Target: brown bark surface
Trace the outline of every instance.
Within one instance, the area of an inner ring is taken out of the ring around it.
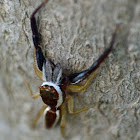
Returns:
[[[100,100],[104,103],[101,105],[102,115],[97,107],[93,108],[78,115],[67,115],[67,124],[66,129],[67,139],[72,140],[140,140],[140,1],[138,0],[54,0],[50,0],[48,4],[38,13],[38,17],[39,29],[42,39],[41,47],[45,56],[53,60],[55,63],[60,62],[62,66],[68,73],[81,71],[89,67],[102,53],[109,43],[116,24],[121,24],[121,28],[118,33],[113,51],[106,60],[99,71],[98,75],[88,88],[84,92],[73,94],[75,105],[75,109],[90,105]],[[44,121],[42,117],[37,124],[36,128],[31,128],[31,121],[35,118],[36,114],[43,104],[40,98],[35,100],[32,99],[24,83],[23,76],[24,75],[30,83],[32,89],[35,93],[42,82],[36,76],[33,67],[33,50],[32,35],[30,25],[30,16],[32,12],[41,2],[36,0],[4,0],[0,2],[0,140],[61,140],[63,139],[60,132],[59,125],[55,128],[47,131],[44,127]]]

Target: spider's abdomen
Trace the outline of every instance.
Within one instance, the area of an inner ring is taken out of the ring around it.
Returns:
[[[46,128],[50,128],[55,126],[57,123],[60,117],[60,110],[56,110],[56,108],[53,108],[47,107],[44,111],[45,124]]]

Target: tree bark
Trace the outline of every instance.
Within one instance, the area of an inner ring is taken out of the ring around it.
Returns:
[[[84,92],[73,94],[76,109],[88,106],[99,101],[103,101],[99,109],[97,106],[77,115],[67,115],[67,122],[66,131],[67,139],[72,140],[112,140],[116,139],[121,140],[140,140],[140,52],[140,0],[88,0],[84,1],[80,0],[50,0],[46,6],[42,8],[38,14],[38,24],[42,40],[41,47],[46,58],[51,59],[55,63],[60,62],[64,70],[68,73],[77,72],[88,68],[103,52],[108,46],[116,24],[120,23],[121,27],[117,35],[114,47],[112,52],[101,67],[96,78],[95,78],[91,84]],[[41,84],[41,82],[36,75],[33,68],[33,49],[32,36],[30,24],[30,16],[33,11],[42,1],[31,0],[29,1],[15,0],[3,0],[0,4],[0,49],[0,90],[0,139],[3,140],[13,139],[22,140],[24,139],[29,140],[55,140],[53,139],[61,140],[63,139],[60,132],[59,125],[55,128],[47,131],[44,127],[44,121],[42,116],[34,130],[31,126],[31,122],[35,118],[36,114],[43,104],[41,99],[33,100],[30,95],[25,85],[23,76],[25,76],[30,83],[32,89],[35,93]]]

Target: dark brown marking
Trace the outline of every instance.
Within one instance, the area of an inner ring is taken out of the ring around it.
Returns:
[[[56,113],[56,109],[51,109],[48,111],[47,112],[45,116],[45,124],[46,128],[51,128],[55,122],[57,116]]]

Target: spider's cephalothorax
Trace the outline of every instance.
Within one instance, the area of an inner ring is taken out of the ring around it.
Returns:
[[[59,63],[55,65],[51,60],[46,60],[44,56],[40,47],[40,39],[36,21],[35,16],[35,15],[41,7],[45,5],[48,1],[44,0],[44,2],[40,5],[35,10],[32,14],[30,19],[31,21],[31,27],[33,35],[34,51],[34,68],[37,75],[43,82],[43,83],[40,87],[40,92],[36,94],[32,94],[30,87],[28,85],[31,94],[33,98],[37,98],[37,97],[41,96],[43,101],[45,104],[38,114],[34,122],[33,121],[34,126],[41,115],[43,111],[44,112],[45,122],[47,128],[50,128],[56,124],[61,117],[60,125],[61,127],[61,131],[63,136],[65,135],[64,130],[66,122],[66,103],[68,107],[68,112],[71,114],[76,114],[89,109],[89,108],[93,107],[93,105],[81,109],[76,111],[74,111],[73,106],[73,99],[69,92],[80,92],[86,89],[89,85],[95,76],[97,72],[98,69],[102,63],[108,56],[112,49],[115,41],[116,33],[118,29],[118,26],[115,30],[112,36],[112,39],[109,45],[109,46],[103,53],[91,66],[91,67],[81,72],[68,75],[65,73],[63,73],[62,69]],[[79,84],[79,83],[84,80],[84,81],[83,85],[79,85]]]
[[[62,69],[59,63],[55,66],[52,66],[51,62],[49,60],[45,60],[47,61],[44,61],[43,66],[43,77],[45,77],[45,83],[44,81],[40,88],[40,94],[44,103],[50,106],[50,107],[54,107],[58,108],[63,102],[64,94],[66,94],[62,92],[60,88],[61,81],[62,77]]]

